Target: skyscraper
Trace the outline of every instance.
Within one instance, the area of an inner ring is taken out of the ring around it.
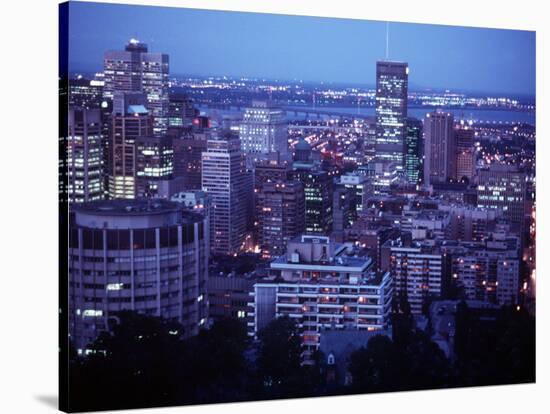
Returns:
[[[376,155],[381,161],[391,161],[395,162],[399,171],[403,169],[404,161],[407,109],[408,83],[408,64],[404,62],[378,61],[376,69]]]
[[[296,168],[291,173],[292,179],[300,181],[304,185],[306,218],[306,227],[305,231],[307,234],[328,235],[332,231],[333,217],[332,208],[333,210],[333,189],[332,176],[326,172],[313,168]]]
[[[525,217],[526,175],[513,166],[494,164],[485,169],[479,171],[477,191],[478,207],[488,209],[498,209],[502,211],[504,217],[510,221],[510,223],[518,229],[522,227]]]
[[[138,198],[153,198],[165,195],[163,189],[163,184],[172,180],[173,176],[173,151],[172,140],[170,137],[140,136],[135,140],[136,156],[136,192]]]
[[[246,233],[248,201],[252,196],[252,185],[247,181],[251,179],[245,168],[244,157],[241,150],[239,137],[229,131],[225,131],[208,140],[206,151],[202,153],[202,189],[211,196],[212,202],[210,227],[211,235],[211,246],[212,252],[222,254],[236,254],[243,249]]]
[[[107,51],[104,55],[104,98],[112,101],[115,92],[143,92],[147,98],[146,107],[154,118],[153,129],[154,135],[165,133],[168,125],[169,89],[169,58],[167,54],[155,53],[150,53],[146,44],[131,38],[123,51]]]
[[[140,93],[124,93],[116,92],[114,96],[110,143],[109,178],[109,198],[135,198],[137,194],[136,183],[137,162],[136,151],[136,140],[142,137],[150,137],[152,132],[152,119],[144,105],[146,101],[144,95]]]
[[[454,119],[452,114],[438,111],[434,111],[426,115],[424,122],[424,179],[426,185],[437,183],[445,183],[447,180],[456,178],[456,148],[453,123]]]
[[[455,129],[456,147],[456,176],[457,180],[462,180],[465,176],[469,181],[473,178],[475,171],[474,133],[474,130],[466,125],[463,125],[459,128]]]
[[[269,102],[263,101],[253,101],[252,106],[246,109],[243,116],[243,120],[239,128],[239,133],[242,149],[247,158],[251,160],[250,165],[255,161],[262,159],[267,153],[277,152],[282,155],[286,155],[288,151],[287,132],[287,128],[285,116],[285,112],[281,109],[274,106]]]
[[[68,202],[85,202],[103,199],[103,168],[101,122],[100,109],[87,109],[83,107],[71,107],[69,111],[68,126],[69,135],[67,145],[68,181]]]
[[[200,111],[195,108],[191,99],[186,94],[178,93],[171,93],[169,96],[169,101],[167,118],[168,128],[179,128],[191,126],[194,118],[200,114]]]
[[[404,175],[407,182],[411,184],[418,184],[423,178],[422,168],[423,148],[422,122],[415,118],[407,118],[406,125],[405,151],[404,170]]]

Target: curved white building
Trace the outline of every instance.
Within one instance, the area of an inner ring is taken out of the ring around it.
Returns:
[[[206,288],[209,246],[208,221],[202,215],[182,210],[178,204],[164,200],[110,200],[76,205],[71,212],[69,236],[69,332],[78,351],[85,352],[86,345],[93,341],[100,332],[108,330],[118,320],[117,315],[120,311],[133,310],[144,314],[158,316],[182,323],[185,337],[195,335],[207,319],[207,300]]]

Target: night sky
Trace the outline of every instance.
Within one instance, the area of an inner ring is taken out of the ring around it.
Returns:
[[[103,52],[107,50],[122,50],[129,38],[135,37],[149,45],[149,51],[169,53],[171,74],[248,76],[272,79],[315,81],[371,85],[375,83],[375,61],[385,57],[386,22],[373,21],[289,16],[249,13],[207,11],[190,9],[72,2],[70,13],[70,63],[72,71],[98,71],[102,69]],[[408,61],[410,68],[410,88],[447,88],[464,91],[507,94],[535,95],[535,32],[397,23],[390,23],[390,59]]]

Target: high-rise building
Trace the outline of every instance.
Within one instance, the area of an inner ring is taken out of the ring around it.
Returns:
[[[456,176],[457,180],[461,180],[465,178],[471,181],[475,173],[475,162],[474,139],[474,130],[467,125],[463,125],[454,131],[456,144]]]
[[[149,136],[140,136],[135,140],[136,156],[136,188],[137,198],[154,198],[164,196],[163,184],[172,180],[173,176],[173,153],[172,138],[165,136],[161,137]]]
[[[423,180],[423,141],[422,122],[415,118],[407,118],[406,125],[405,150],[404,171],[404,176],[407,182],[411,184],[417,184]]]
[[[136,139],[150,137],[152,133],[152,118],[145,107],[146,99],[142,93],[124,93],[116,92],[113,101],[113,112],[111,118],[111,127],[109,167],[109,195],[111,199],[124,198],[129,199],[136,198],[137,194],[136,180],[137,176],[137,162]]]
[[[453,122],[454,118],[452,114],[438,111],[434,111],[426,115],[424,122],[424,179],[426,185],[444,183],[451,179],[456,179],[456,147]]]
[[[199,116],[200,112],[194,107],[193,102],[186,94],[180,93],[170,93],[169,98],[168,111],[167,116],[168,128],[179,128],[188,127],[192,125],[194,119]]]
[[[300,182],[304,185],[305,201],[305,215],[306,227],[305,232],[308,234],[329,235],[332,230],[332,226],[333,218],[332,214],[333,202],[333,187],[332,176],[325,171],[318,170],[315,167],[307,168],[304,165],[294,169],[290,174],[291,178]]]
[[[153,118],[153,134],[158,135],[166,132],[168,125],[169,91],[169,58],[167,54],[155,53],[150,53],[146,44],[131,38],[124,51],[107,51],[104,55],[104,99],[113,100],[115,92],[143,92],[147,98],[146,106]]]
[[[225,131],[208,140],[206,151],[202,153],[202,189],[211,196],[212,203],[210,227],[211,233],[211,246],[212,252],[222,254],[235,254],[243,250],[246,234],[247,218],[251,215],[248,209],[248,202],[252,195],[252,188],[251,177],[246,170],[244,157],[241,150],[239,137],[229,131]]]
[[[304,232],[305,228],[305,206],[304,191],[302,183],[298,181],[280,181],[273,182],[265,182],[257,189],[256,198],[256,218],[257,224],[256,229],[257,239],[263,258],[272,258],[284,254],[288,241]]]
[[[398,297],[406,298],[413,314],[420,314],[424,305],[430,300],[441,298],[445,292],[450,280],[450,257],[443,252],[437,244],[435,246],[429,239],[425,244],[423,240],[411,240],[403,237],[396,240],[388,240],[382,248],[381,257],[381,269],[389,270],[392,276],[394,285],[394,300]]]
[[[103,101],[103,89],[104,81],[92,80],[80,77],[78,78],[69,80],[69,105],[73,107],[83,107],[89,109],[100,109]]]
[[[183,180],[182,186],[186,190],[197,190],[202,188],[202,154],[206,149],[208,140],[211,134],[204,132],[185,132],[187,133],[177,135],[172,141],[174,153],[174,176]]]
[[[69,108],[68,127],[67,157],[68,169],[68,200],[72,203],[100,200],[104,198],[103,185],[103,178],[104,170],[102,149],[101,118],[99,109],[87,109],[83,107],[73,107]]]
[[[242,122],[239,127],[239,134],[241,141],[241,146],[243,151],[250,161],[250,166],[256,161],[263,158],[266,154],[277,152],[285,157],[288,151],[287,126],[285,112],[280,108],[273,106],[270,102],[262,101],[253,101],[251,107],[247,108],[244,113]]]
[[[333,242],[328,237],[302,236],[289,241],[287,248],[287,253],[275,259],[270,266],[271,275],[254,284],[253,300],[250,304],[252,310],[248,326],[251,335],[255,335],[272,320],[286,315],[296,322],[301,334],[304,364],[311,362],[324,331],[351,329],[370,331],[385,329],[389,322],[392,299],[392,280],[389,272],[376,273],[373,269],[373,262],[371,258],[358,256],[353,252],[348,253],[346,245]]]
[[[517,237],[494,234],[482,242],[461,243],[455,247],[451,246],[447,249],[452,258],[452,278],[462,288],[465,298],[502,305],[514,305],[518,303],[520,283],[520,271],[519,242]]]
[[[408,88],[408,64],[403,62],[379,61],[376,68],[376,156],[383,161],[390,161],[395,162],[399,172],[403,169],[404,165]]]
[[[285,161],[281,161],[280,159],[273,159],[269,160],[262,160],[256,163],[254,167],[254,181],[255,189],[259,189],[263,183],[271,182],[286,181],[288,178],[291,171],[291,164]]]
[[[492,164],[486,169],[480,170],[478,173],[477,197],[478,207],[486,209],[498,209],[502,211],[503,217],[509,220],[512,225],[518,229],[522,229],[525,218],[526,173],[520,172],[515,166]]]
[[[101,332],[110,331],[117,322],[119,313],[128,310],[176,321],[183,325],[183,334],[187,337],[197,334],[201,326],[205,325],[207,320],[207,307],[206,286],[208,267],[208,236],[205,219],[201,215],[182,211],[178,204],[162,200],[110,200],[74,205],[70,222],[69,239],[69,275],[70,333],[78,352],[86,353],[86,348]]]

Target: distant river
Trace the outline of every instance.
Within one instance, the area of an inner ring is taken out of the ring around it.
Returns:
[[[510,123],[518,123],[518,122],[536,125],[536,115],[534,111],[495,110],[483,109],[443,109],[444,111],[452,113],[456,119],[471,120],[475,122]],[[375,116],[375,108],[360,108],[358,112],[357,107],[353,108],[349,107],[317,107],[316,109],[320,111],[328,111],[342,113],[346,113],[352,115]],[[434,111],[433,108],[408,108],[408,116],[423,119],[428,112]],[[287,115],[292,119],[303,118],[303,114],[298,114],[297,118],[291,112]],[[314,109],[313,107],[305,108],[301,109]]]
[[[524,123],[536,125],[536,115],[534,111],[495,110],[483,109],[442,109],[445,111],[450,112],[454,115],[455,119],[471,120],[476,123],[483,122],[488,122],[497,124]],[[331,112],[374,117],[375,115],[375,109],[371,107],[357,109],[357,107],[329,107],[323,106],[315,108],[314,107],[296,107],[297,111],[304,110],[317,110],[321,112]],[[236,109],[225,110],[217,109],[210,109],[203,106],[199,106],[201,110],[207,113],[215,113],[219,115],[225,115],[234,116],[240,112]],[[408,116],[415,117],[421,119],[425,117],[426,113],[433,111],[433,108],[408,108]],[[287,114],[288,120],[297,120],[305,118],[304,114],[299,112],[295,117],[294,113],[289,111]],[[327,119],[331,116],[325,115],[321,115],[322,119]],[[309,116],[314,119],[314,115]]]

